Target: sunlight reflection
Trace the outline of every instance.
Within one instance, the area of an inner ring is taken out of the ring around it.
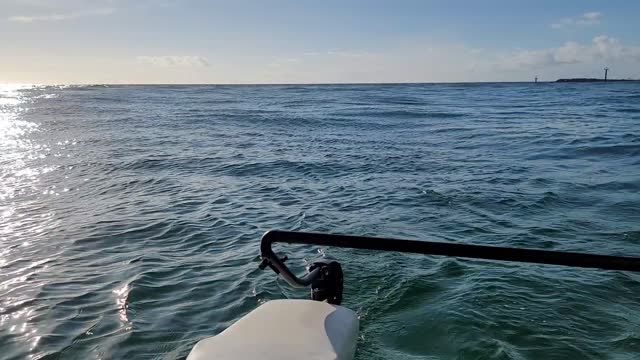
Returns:
[[[21,176],[29,176],[30,174],[20,172],[25,170],[25,160],[30,156],[34,146],[30,140],[25,138],[26,134],[37,130],[38,126],[34,123],[19,119],[19,114],[26,110],[21,106],[26,102],[25,96],[20,90],[31,87],[27,85],[0,85],[0,178],[2,181],[0,184],[0,200],[14,197],[19,187],[17,183],[17,178]],[[9,209],[0,208],[0,213],[3,213]]]
[[[118,312],[120,321],[124,324],[126,330],[131,329],[131,325],[128,318],[127,313],[127,300],[130,289],[129,284],[124,284],[122,287],[114,289],[113,292],[116,296],[116,304],[118,308]]]
[[[47,145],[38,143],[29,135],[39,131],[39,124],[26,120],[24,116],[33,97],[32,89],[39,90],[34,85],[0,85],[0,224],[0,302],[0,329],[21,337],[25,344],[29,344],[30,350],[34,350],[40,340],[32,321],[36,311],[31,304],[31,291],[36,291],[39,285],[36,274],[46,269],[49,259],[39,255],[40,260],[27,262],[24,259],[32,258],[39,250],[36,245],[38,241],[56,221],[53,211],[46,211],[37,219],[31,214],[34,204],[38,210],[42,210],[42,203],[35,198],[24,197],[38,194],[41,175],[55,168],[41,163],[50,151]]]

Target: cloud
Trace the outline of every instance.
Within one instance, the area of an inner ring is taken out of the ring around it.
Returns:
[[[45,15],[25,16],[12,16],[7,18],[8,21],[22,23],[31,23],[40,21],[47,22],[51,22],[69,20],[75,19],[83,17],[94,16],[105,16],[113,14],[116,10],[112,8],[98,8],[100,9],[82,10],[65,13],[54,13]]]
[[[560,29],[579,26],[583,26],[596,25],[600,23],[602,16],[601,12],[587,12],[576,18],[564,18],[555,23],[551,24],[552,29]]]
[[[358,51],[333,50],[332,50],[328,51],[327,50],[327,55],[337,56],[346,57],[364,57],[372,55],[372,54],[368,52]]]
[[[601,13],[599,12],[590,12],[586,13],[583,13],[581,22],[582,21],[587,24],[595,24],[599,23],[601,15]]]
[[[327,56],[348,57],[364,57],[374,55],[374,54],[364,51],[342,50],[330,50],[326,51],[313,51],[305,52],[301,55],[306,56]]]
[[[620,43],[617,39],[603,35],[601,35],[592,39],[591,43],[585,45],[574,42],[567,42],[561,47],[532,50],[520,50],[510,54],[503,55],[499,57],[498,66],[503,69],[508,70],[530,69],[569,64],[591,63],[598,60],[611,61],[635,61],[640,62],[640,47],[634,46],[626,46]]]
[[[199,56],[138,56],[136,59],[138,63],[149,65],[156,67],[207,67],[210,65],[208,60],[206,58]]]
[[[269,63],[267,63],[267,66],[275,68],[286,67],[292,66],[303,62],[300,58],[288,57],[290,58],[278,58],[273,61]]]
[[[295,65],[301,65],[305,63],[311,63],[318,60],[327,61],[338,61],[343,60],[347,61],[351,60],[356,61],[363,60],[366,58],[372,58],[377,56],[377,54],[364,51],[346,50],[328,50],[324,51],[307,51],[302,53],[295,57],[281,58],[277,58],[273,61],[267,64],[270,67],[278,68],[279,67],[289,67]]]

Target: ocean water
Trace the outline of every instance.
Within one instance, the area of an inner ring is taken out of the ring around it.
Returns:
[[[260,236],[271,228],[640,256],[640,82],[579,84],[442,84],[282,86],[3,86],[0,92],[0,359],[182,359],[199,339],[217,334],[264,301],[281,298],[308,298],[308,291],[292,289],[270,271],[258,271]],[[279,248],[290,257],[288,264],[299,272],[315,257],[330,257],[340,261],[345,272],[345,305],[358,312],[362,324],[356,359],[638,359],[640,355],[640,274],[328,248],[293,246]]]

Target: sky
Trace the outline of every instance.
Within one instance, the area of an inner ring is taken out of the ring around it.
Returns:
[[[0,83],[74,84],[97,83],[210,83],[332,83],[530,81],[537,75],[541,81],[567,77],[602,77],[604,67],[610,67],[609,76],[615,78],[640,78],[640,1],[632,0],[488,0],[484,1],[468,0],[230,0],[224,1],[184,0],[0,0]]]

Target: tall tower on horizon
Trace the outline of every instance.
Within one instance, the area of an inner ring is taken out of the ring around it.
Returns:
[[[604,81],[607,81],[608,73],[609,68],[607,67],[605,67],[604,70],[605,72],[604,77]]]

